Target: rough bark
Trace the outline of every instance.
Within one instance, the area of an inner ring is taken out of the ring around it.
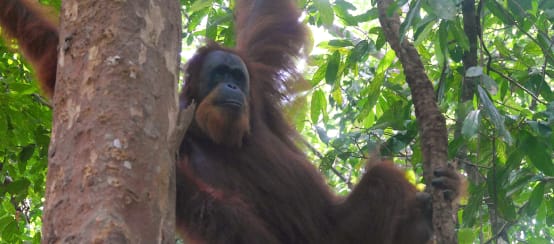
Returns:
[[[463,61],[464,71],[466,71],[471,67],[478,65],[478,59],[477,55],[478,41],[477,37],[480,30],[480,26],[478,22],[475,6],[475,0],[463,0],[462,5],[463,21],[464,31],[468,39],[470,49],[464,52]],[[473,99],[476,89],[476,82],[475,78],[471,77],[465,77],[462,83],[461,98],[461,102],[465,102]]]
[[[390,11],[392,0],[378,0],[378,5],[380,22],[387,40],[399,59],[403,67],[407,82],[410,87],[416,116],[419,126],[419,130],[422,152],[424,162],[423,167],[424,179],[429,185],[433,177],[433,170],[439,167],[446,167],[448,142],[446,126],[444,117],[438,108],[435,98],[433,86],[425,72],[423,64],[414,46],[404,38],[401,42],[400,34],[400,20],[396,10]],[[433,222],[436,243],[447,244],[457,243],[457,236],[455,230],[455,212],[450,202],[446,201],[440,191],[431,189],[433,200]]]
[[[471,67],[478,65],[477,49],[478,45],[478,33],[480,29],[478,25],[474,0],[463,0],[462,5],[463,23],[464,31],[468,39],[470,49],[465,51],[463,57],[463,62],[464,72],[468,70]],[[465,145],[462,145],[457,152],[457,157],[468,174],[469,181],[475,184],[478,184],[484,180],[475,166],[462,163],[467,160],[467,149]],[[460,100],[461,104],[472,100],[476,91],[477,79],[474,77],[467,77],[464,75],[462,82]],[[461,133],[464,117],[458,117],[456,120],[454,137],[458,138],[462,136]],[[457,115],[465,116],[467,114],[458,113]]]
[[[171,146],[177,121],[178,111],[176,89],[178,74],[180,43],[179,1],[142,0],[124,1],[90,0],[66,0],[62,6],[57,84],[53,99],[54,111],[52,136],[49,154],[49,163],[43,221],[42,243],[174,243],[174,215],[175,205],[174,156]]]

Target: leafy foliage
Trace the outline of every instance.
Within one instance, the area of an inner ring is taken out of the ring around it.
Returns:
[[[40,242],[40,233],[42,209],[47,164],[48,146],[50,140],[51,112],[44,99],[40,97],[38,88],[32,80],[32,76],[28,65],[24,63],[19,55],[14,53],[14,46],[9,43],[0,42],[0,84],[2,88],[0,95],[0,221],[0,243],[19,243],[25,241],[36,243]]]
[[[422,57],[427,73],[434,83],[438,102],[449,127],[449,158],[458,164],[469,181],[468,194],[463,200],[458,214],[460,243],[495,243],[499,238],[511,243],[554,243],[554,126],[554,2],[549,0],[476,1],[475,6],[479,26],[468,26],[479,32],[477,41],[470,39],[464,30],[464,0],[401,0],[391,12],[399,11],[404,21],[401,34],[413,42]],[[284,104],[291,121],[310,145],[306,149],[338,193],[347,193],[363,172],[364,162],[370,152],[378,150],[381,155],[389,157],[406,169],[408,178],[423,189],[419,136],[408,86],[394,52],[387,46],[377,19],[375,1],[351,0],[299,0],[305,12],[303,19],[311,28],[313,44],[305,48],[312,54],[303,63],[309,87],[301,87]],[[40,238],[41,214],[50,126],[50,113],[33,82],[28,68],[14,51],[12,43],[2,42],[0,46],[0,83],[3,89],[0,95],[0,243],[37,242]],[[233,18],[233,1],[215,0],[181,0],[184,23],[183,34],[184,53],[188,54],[208,38],[229,46],[234,45]],[[472,47],[477,47],[476,64],[468,68],[467,55]],[[59,0],[47,3],[59,7]]]

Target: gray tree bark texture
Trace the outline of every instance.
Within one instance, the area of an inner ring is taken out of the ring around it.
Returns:
[[[62,3],[57,83],[53,100],[54,112],[43,220],[42,243],[174,243],[175,184],[174,179],[174,150],[171,146],[172,137],[177,128],[178,104],[177,87],[180,45],[180,1],[143,0],[123,1],[101,0],[67,0]]]
[[[415,47],[409,42],[405,38],[401,39],[400,34],[400,20],[396,9],[390,9],[393,1],[391,0],[377,0],[379,12],[379,19],[387,40],[399,59],[403,67],[407,82],[410,88],[416,116],[418,122],[422,153],[424,162],[423,167],[423,174],[425,182],[430,186],[433,176],[433,170],[442,167],[446,167],[447,157],[447,150],[448,140],[445,119],[438,107],[435,97],[433,86],[426,74],[423,64]],[[439,244],[449,244],[458,243],[455,228],[455,210],[452,204],[444,199],[444,197],[440,190],[432,190],[433,202],[433,225],[435,232],[435,241]]]

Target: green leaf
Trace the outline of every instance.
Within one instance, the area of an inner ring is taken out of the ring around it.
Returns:
[[[369,49],[369,42],[365,40],[361,40],[363,41],[358,42],[355,47],[351,50],[352,60],[352,61],[357,62],[362,61],[362,58],[368,55]]]
[[[496,82],[489,76],[485,74],[484,73],[481,77],[481,83],[482,85],[490,94],[495,95],[497,94],[498,90],[498,86]]]
[[[12,215],[3,215],[5,216],[0,216],[0,233],[2,233],[3,228],[9,224],[13,221],[14,221],[14,217],[13,219]],[[4,201],[5,203],[10,204],[12,204],[8,201]],[[3,213],[5,211],[0,211],[0,213]]]
[[[439,32],[439,40],[440,50],[445,56],[448,52],[448,46],[449,40],[448,42],[449,28],[450,30],[448,22],[443,20],[441,23],[440,22],[438,34]],[[441,62],[442,64],[442,60],[440,60]]]
[[[37,92],[37,90],[35,86],[29,83],[15,82],[17,83],[11,83],[9,87],[11,88],[9,89],[17,93],[23,95],[27,95],[32,94]]]
[[[341,56],[339,52],[335,51],[328,61],[326,70],[325,77],[327,84],[334,84],[336,81],[338,74]]]
[[[480,120],[480,110],[476,110],[469,112],[465,119],[463,123],[462,130],[462,135],[466,137],[467,138],[471,138],[477,135],[478,135],[479,124]]]
[[[522,17],[527,15],[527,10],[530,10],[531,8],[531,0],[520,0],[514,1],[516,0],[509,0],[511,1],[507,1],[508,5],[509,8],[512,13],[513,16],[522,16]]]
[[[327,43],[331,46],[338,47],[346,47],[353,46],[353,44],[350,40],[342,39],[333,39],[335,40],[331,40]]]
[[[456,2],[453,0],[429,0],[428,3],[431,8],[432,9],[434,14],[438,16],[439,18],[447,20],[454,20],[456,16],[457,12]]]
[[[496,206],[499,211],[500,215],[504,218],[508,220],[514,220],[517,218],[517,214],[513,199],[507,194],[506,187],[507,186],[502,183],[502,179],[498,178],[493,170],[488,170],[486,179],[487,181],[486,185],[488,191],[488,194],[492,199],[496,205]]]
[[[203,9],[210,7],[213,5],[213,1],[211,0],[197,0],[192,4],[188,10],[190,12],[195,12],[200,10]]]
[[[416,28],[414,36],[414,45],[420,45],[424,40],[428,39],[433,30],[435,19],[430,16],[428,16],[419,22]]]
[[[343,0],[335,0],[333,8],[335,13],[339,18],[342,22],[346,23],[346,25],[353,26],[357,25],[359,23],[358,18],[354,17],[350,12],[349,10],[356,10],[356,7],[351,3],[347,2]]]
[[[508,57],[512,55],[511,49],[510,51],[506,46],[506,43],[501,39],[500,38],[496,38],[494,41],[494,44],[498,52],[504,56]]]
[[[29,180],[25,179],[18,179],[8,184],[6,187],[7,192],[15,195],[20,194],[26,194],[27,190],[30,185],[30,184]]]
[[[550,176],[554,176],[554,165],[552,161],[552,149],[547,145],[540,141],[540,139],[528,133],[525,133],[523,141],[521,147],[526,153],[527,157],[534,166],[546,175]]]
[[[331,95],[334,101],[340,106],[342,106],[344,103],[343,99],[343,95],[341,90],[338,86],[332,91]]]
[[[537,176],[528,172],[520,172],[516,177],[515,175],[515,179],[507,179],[511,181],[512,182],[508,185],[504,184],[501,178],[497,177],[498,186],[496,187],[501,188],[502,188],[503,192],[506,191],[505,195],[510,196],[517,195],[517,193],[523,189],[527,188],[532,183],[539,179],[538,178]]]
[[[319,67],[313,75],[311,80],[310,83],[312,87],[313,87],[319,84],[320,81],[324,79],[325,75],[327,72],[327,64],[323,65],[320,65]]]
[[[462,229],[458,230],[458,238],[459,244],[472,244],[475,242],[473,242],[478,236],[473,229],[469,228],[460,228]]]
[[[405,149],[414,139],[416,135],[416,130],[411,131],[401,132],[400,132],[396,134],[387,140],[381,147],[380,155],[383,156],[392,156]]]
[[[514,22],[512,16],[505,9],[505,8],[496,1],[486,1],[485,4],[487,7],[489,11],[490,11],[505,24],[509,26],[514,24]]]
[[[497,201],[497,205],[500,212],[501,216],[510,221],[515,221],[513,220],[517,219],[517,214],[516,209],[513,202],[510,198],[506,197],[499,197]]]
[[[499,181],[503,183],[500,184],[506,184],[508,183],[510,179],[509,180],[510,173],[511,173],[517,168],[519,168],[524,157],[523,150],[524,149],[518,148],[513,149],[515,150],[511,150],[511,152],[508,157],[504,166],[504,167],[500,168],[497,173],[496,176]]]
[[[479,97],[487,116],[489,117],[494,126],[497,134],[504,138],[505,143],[512,144],[512,138],[510,134],[507,130],[504,123],[504,116],[502,116],[494,105],[492,101],[485,90],[480,86],[478,86],[478,91]]]
[[[213,24],[216,21],[212,18],[215,18],[214,13],[215,15],[214,11],[210,11],[210,12],[208,15],[208,24],[206,28],[206,32],[205,36],[209,39],[212,40],[216,40],[218,31],[217,30],[217,25]]]
[[[325,26],[330,26],[333,24],[334,18],[334,13],[332,8],[328,0],[314,0],[314,5],[319,12],[319,15],[322,22]]]
[[[403,40],[405,35],[409,29],[412,25],[412,23],[414,20],[419,14],[421,6],[421,0],[416,0],[410,8],[403,23],[401,24],[400,31],[400,35],[401,41]]]
[[[395,59],[396,57],[395,53],[391,48],[380,61],[376,71],[377,74],[384,74],[391,65]]]
[[[311,118],[313,125],[318,124],[319,120],[319,118],[326,109],[327,105],[326,103],[325,94],[319,89],[313,93],[311,101]]]
[[[3,138],[1,143],[0,144],[0,145],[5,144],[7,144],[10,140],[11,139],[7,138],[8,130],[8,124],[7,117],[8,115],[4,109],[0,108],[0,138]]]
[[[14,218],[8,225],[6,225],[2,232],[2,238],[5,240],[11,240],[13,241],[18,233],[19,232],[17,222]]]
[[[347,10],[356,10],[356,7],[351,3],[344,0],[336,0],[335,3],[335,5],[340,7],[342,9],[346,11]]]
[[[537,86],[539,90],[540,95],[545,99],[548,101],[553,101],[554,99],[554,93],[551,89],[547,89],[551,86],[541,77],[538,85]]]
[[[470,192],[469,197],[467,205],[464,209],[462,217],[463,221],[463,226],[467,227],[475,225],[476,222],[479,217],[479,210],[483,201],[485,190],[484,184],[479,186],[470,186]]]
[[[545,184],[544,182],[540,182],[540,183],[536,185],[532,192],[530,197],[529,198],[527,206],[525,210],[528,216],[532,216],[535,215],[536,211],[539,207],[543,200],[545,196]]]
[[[31,145],[24,146],[19,155],[19,159],[21,162],[25,162],[29,160],[32,156],[34,152],[35,146],[34,144],[29,144]]]
[[[456,22],[452,21],[450,22],[449,23],[449,29],[450,31],[453,35],[458,46],[460,46],[464,51],[468,51],[470,48],[470,46],[468,38],[464,31],[462,26],[461,26],[460,22]]]
[[[551,239],[549,237],[549,239],[542,237],[529,237],[526,241],[525,243],[532,244],[546,244],[551,243]]]
[[[382,85],[384,83],[385,77],[386,72],[391,65],[395,58],[395,54],[393,50],[389,50],[382,59],[381,59],[376,71],[375,77],[372,79],[367,91],[368,101],[363,109],[364,111],[372,109],[375,105],[380,94]]]
[[[433,36],[434,38],[432,43],[434,48],[435,54],[434,54],[438,64],[444,64],[445,59],[447,54],[444,52],[448,49],[444,49],[444,45],[448,42],[444,40],[443,41],[445,30],[444,32],[445,28],[440,28],[444,25],[440,25],[439,28],[438,32]],[[440,34],[442,33],[443,35]]]

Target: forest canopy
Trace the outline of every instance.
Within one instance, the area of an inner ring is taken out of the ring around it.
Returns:
[[[448,159],[457,165],[468,180],[468,190],[459,207],[457,230],[459,243],[554,243],[554,42],[554,1],[548,0],[413,0],[396,2],[401,13],[401,36],[414,44],[422,59],[426,72],[434,86],[436,99],[446,120],[448,131]],[[310,27],[312,44],[305,48],[309,58],[300,61],[307,82],[293,89],[297,92],[283,103],[289,120],[305,139],[305,149],[338,194],[347,194],[363,173],[364,164],[372,151],[378,150],[381,155],[390,158],[406,171],[406,177],[420,189],[424,187],[420,138],[409,88],[400,63],[394,51],[388,45],[378,20],[376,1],[352,0],[299,0],[303,13],[302,20]],[[39,243],[51,126],[51,105],[39,90],[30,67],[17,51],[17,44],[0,38],[0,149],[0,243]],[[181,0],[183,25],[181,58],[183,63],[207,40],[214,40],[226,46],[234,46],[233,0]],[[60,0],[43,0],[43,4],[59,10]]]

